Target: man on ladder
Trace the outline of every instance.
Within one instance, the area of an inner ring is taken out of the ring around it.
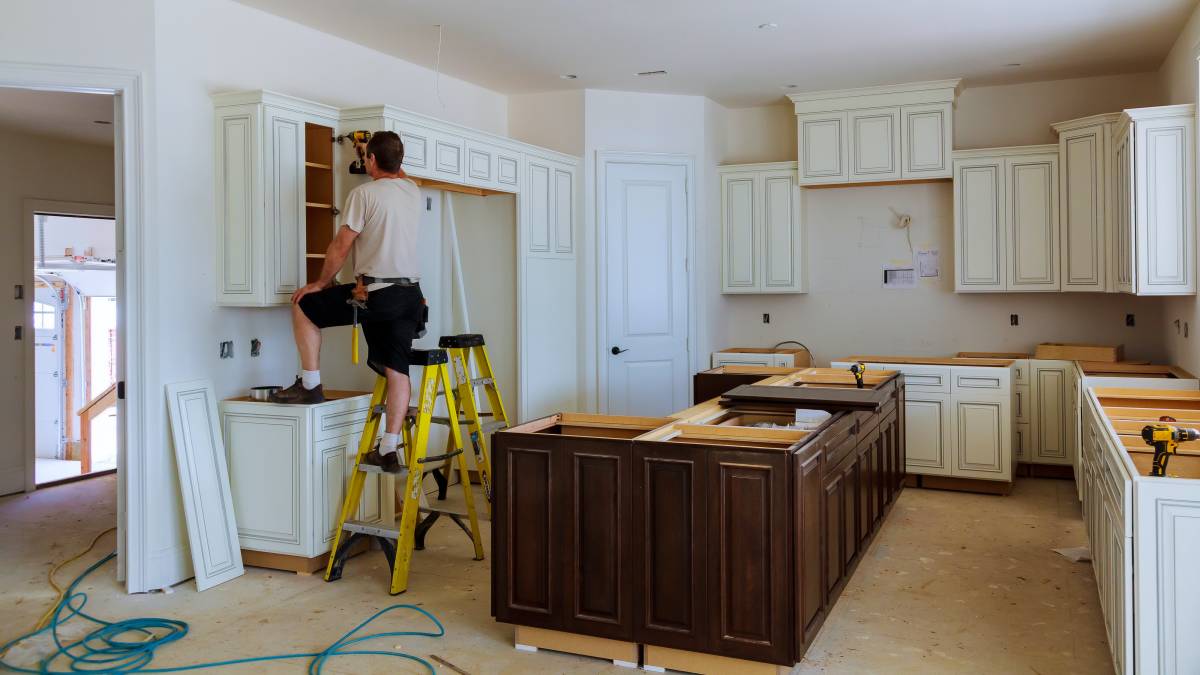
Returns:
[[[372,180],[351,190],[346,200],[343,223],[327,250],[319,279],[293,294],[292,323],[303,371],[294,384],[271,397],[274,402],[308,404],[324,401],[320,375],[321,328],[362,324],[368,348],[368,365],[387,380],[386,427],[378,448],[365,454],[362,461],[396,474],[404,462],[396,455],[410,400],[411,345],[426,317],[425,302],[419,286],[418,237],[421,203],[420,190],[401,168],[405,149],[397,133],[384,130],[371,135],[365,150],[365,167]],[[335,276],[352,252],[356,284],[333,285]]]

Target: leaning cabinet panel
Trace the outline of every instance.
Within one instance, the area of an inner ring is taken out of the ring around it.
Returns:
[[[804,185],[881,182],[951,178],[951,157],[954,106],[960,87],[960,80],[942,80],[856,89],[802,93],[789,96],[795,105],[798,129],[799,184]]]
[[[999,291],[1055,291],[1059,289],[1058,146],[1026,146],[954,152],[954,196],[956,263],[956,290],[960,292]]]
[[[721,167],[722,222],[722,293],[799,293],[805,290],[805,255],[800,208],[800,191],[796,184],[796,172],[794,162]]]

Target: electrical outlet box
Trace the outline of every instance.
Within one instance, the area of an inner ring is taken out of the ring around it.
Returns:
[[[1010,326],[1019,326],[1019,318],[1017,314],[1010,314]]]
[[[228,359],[233,358],[233,341],[222,341],[220,344],[220,359]]]
[[[1135,314],[1126,314],[1125,321],[1125,325],[1129,327],[1135,326]]]
[[[770,314],[768,313],[763,313],[762,317],[762,321],[765,325],[770,323]]]
[[[262,343],[259,339],[255,338],[250,341],[250,357],[256,357],[260,356]]]

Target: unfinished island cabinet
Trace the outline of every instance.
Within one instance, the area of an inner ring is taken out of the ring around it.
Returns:
[[[793,161],[780,163],[725,166],[720,168],[722,217],[722,293],[805,293],[806,279],[805,251],[801,215],[800,191],[796,181],[796,165]]]
[[[798,180],[800,185],[854,184],[950,178],[954,107],[961,85],[960,80],[941,80],[855,89],[811,92],[788,95],[794,104],[798,127]]]
[[[1114,193],[1115,209],[1109,274],[1113,276],[1116,290],[1141,295],[1188,295],[1196,293],[1196,252],[1195,105],[1187,104],[1125,110],[1116,125],[1114,145]]]
[[[225,400],[220,404],[221,426],[226,448],[232,494],[241,548],[248,553],[248,563],[309,572],[323,565],[334,534],[346,484],[369,408],[369,393],[327,391],[327,402],[313,405],[287,405],[252,401],[245,397]],[[392,500],[381,498],[386,485],[376,476],[368,476],[358,518],[370,522],[391,517]]]
[[[213,97],[216,129],[215,176],[218,247],[218,304],[232,306],[269,306],[289,304],[292,294],[310,279],[310,253],[321,254],[333,235],[331,149],[338,111],[327,106],[266,91],[220,94]]]
[[[954,151],[954,201],[956,268],[956,292],[1018,292],[1059,290],[1059,207],[1058,146],[1045,145]]]

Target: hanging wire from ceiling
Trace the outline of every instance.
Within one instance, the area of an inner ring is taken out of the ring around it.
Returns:
[[[438,36],[435,71],[435,92],[440,106],[443,113],[445,113],[445,105],[441,95],[440,84],[441,73],[440,68],[443,40],[443,30],[444,26],[441,24],[436,24],[438,31]]]

